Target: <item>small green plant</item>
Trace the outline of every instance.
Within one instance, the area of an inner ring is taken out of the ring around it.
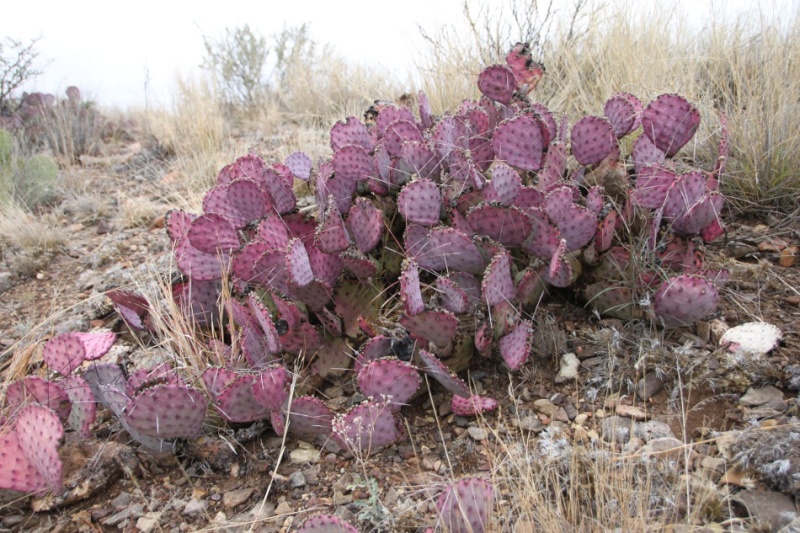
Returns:
[[[265,88],[265,68],[270,51],[265,38],[245,24],[244,26],[226,29],[224,35],[217,40],[207,36],[203,37],[206,55],[202,66],[212,73],[213,77],[227,104],[250,106],[256,105],[263,97]]]
[[[4,130],[0,130],[0,202],[15,202],[29,208],[36,208],[52,200],[55,195],[56,185],[58,174],[58,166],[52,158],[46,155],[38,154],[28,157],[24,156],[13,135]]]

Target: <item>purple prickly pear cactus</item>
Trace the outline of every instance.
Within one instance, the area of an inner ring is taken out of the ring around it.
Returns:
[[[511,69],[521,90],[527,94],[531,92],[536,86],[544,74],[545,70],[542,64],[533,61],[529,43],[516,43],[512,50],[505,56],[506,63]]]
[[[355,145],[368,150],[372,150],[372,143],[366,126],[356,118],[351,116],[346,119],[346,122],[339,121],[331,128],[330,135],[330,144],[332,149],[336,151],[347,145]]]
[[[620,92],[613,95],[605,104],[604,109],[604,113],[612,125],[616,137],[621,138],[627,135],[638,127],[641,122],[642,104],[636,97],[628,93]]]
[[[694,135],[698,128],[701,120],[699,111],[683,97],[675,94],[663,94],[650,102],[643,112],[641,121],[644,133],[656,147],[670,157],[674,156]]]
[[[425,179],[420,179],[407,184],[403,189],[398,196],[397,203],[398,209],[408,223],[419,224],[423,226],[432,226],[439,222],[442,201],[441,194],[437,185],[432,181]]]
[[[84,379],[76,375],[72,375],[66,377],[62,382],[64,390],[69,398],[72,405],[68,419],[69,424],[83,439],[87,439],[91,437],[91,426],[94,422],[96,417],[96,404],[94,396],[89,386]]]
[[[566,241],[562,238],[559,245],[552,257],[547,273],[547,281],[555,287],[567,287],[571,283],[573,271],[570,263],[566,255]]]
[[[505,251],[496,255],[487,268],[482,280],[481,291],[483,298],[490,308],[500,303],[512,300],[515,292],[513,279],[511,273],[511,258],[509,252]]]
[[[617,145],[616,139],[612,125],[607,119],[595,116],[586,116],[581,119],[573,126],[571,134],[571,148],[573,154],[581,165],[591,165],[599,163],[613,152]]]
[[[663,165],[666,161],[666,154],[655,146],[646,135],[640,135],[633,144],[632,157],[634,165],[634,169],[637,175],[648,165]]]
[[[344,222],[334,200],[333,196],[329,196],[328,207],[316,232],[315,242],[318,248],[323,252],[329,254],[335,254],[344,250],[350,245],[350,237],[345,227]]]
[[[637,174],[635,186],[631,194],[634,201],[640,206],[652,209],[657,209],[662,206],[667,196],[667,193],[676,179],[675,173],[671,170],[660,165],[653,164],[644,166]]]
[[[483,190],[484,199],[489,202],[498,202],[507,205],[512,205],[518,194],[522,186],[522,182],[518,172],[508,165],[502,162],[498,162],[492,168],[492,179]]]
[[[293,176],[304,181],[308,181],[311,175],[312,161],[310,157],[303,152],[298,151],[291,154],[286,158],[285,163],[287,167],[291,170]]]
[[[687,326],[709,315],[716,308],[719,297],[718,291],[711,281],[696,275],[685,274],[670,279],[664,282],[656,293],[654,308],[656,316],[667,328]]]
[[[462,232],[454,228],[442,227],[436,227],[426,236],[422,242],[417,241],[417,246],[409,246],[409,235],[407,231],[405,242],[407,250],[415,257],[421,268],[436,271],[461,271],[476,274],[482,273],[486,266],[486,261],[472,240]]]
[[[494,240],[505,246],[518,246],[527,239],[531,232],[531,223],[529,217],[519,208],[512,206],[508,207],[490,204],[479,204],[470,209],[466,217],[467,222],[476,233],[489,236]]]
[[[3,459],[0,463],[0,488],[26,492],[35,492],[48,489],[55,495],[59,495],[63,489],[62,476],[63,465],[58,454],[58,449],[64,434],[63,427],[57,415],[46,406],[31,404],[22,408],[13,422],[13,428],[0,426],[0,455]]]
[[[358,197],[349,212],[348,220],[349,232],[359,250],[363,253],[368,253],[380,242],[384,229],[383,213],[366,198]]]
[[[422,297],[421,288],[419,277],[419,271],[417,263],[412,260],[405,260],[400,277],[400,290],[401,302],[405,310],[408,315],[415,315],[425,311],[425,305]]]
[[[386,149],[391,157],[401,157],[404,143],[409,142],[423,142],[422,134],[416,124],[411,121],[399,119],[393,122],[387,126],[383,142]]]
[[[419,388],[421,382],[418,372],[412,365],[394,358],[383,358],[369,363],[361,368],[357,378],[359,387],[365,396],[386,401],[390,411],[397,412],[410,400]]]
[[[58,415],[60,419],[66,421],[71,413],[72,407],[71,399],[61,384],[56,382],[46,380],[37,376],[28,376],[10,383],[6,392],[6,404],[10,407],[20,407],[31,403],[45,405]]]
[[[499,351],[504,361],[510,370],[514,371],[519,370],[526,361],[530,353],[532,345],[532,328],[530,322],[526,320],[521,320],[514,330],[499,339],[498,344]]]
[[[352,408],[351,410],[344,414],[337,415],[332,422],[332,436],[340,446],[349,450],[358,455],[368,456],[372,451],[395,442],[400,436],[396,426],[393,414],[386,402],[369,400]]]
[[[358,533],[357,529],[347,522],[333,515],[323,514],[307,518],[296,532],[299,533]]]
[[[417,353],[421,364],[421,369],[427,374],[435,379],[450,392],[457,396],[468,398],[471,394],[469,388],[465,382],[459,378],[442,363],[434,354],[423,349]]]
[[[468,312],[471,307],[468,293],[459,286],[458,283],[449,277],[438,277],[436,281],[436,287],[442,306],[447,310],[457,314]]]
[[[492,147],[498,160],[503,161],[512,166],[524,170],[536,171],[541,168],[544,148],[540,125],[533,118],[526,116],[519,116],[502,121],[496,128],[492,140]]]
[[[458,320],[451,312],[444,310],[428,310],[416,315],[406,315],[401,317],[399,321],[402,326],[415,338],[426,341],[433,342],[435,345],[444,347],[448,344],[455,334],[458,324]]]
[[[203,394],[194,389],[175,384],[158,384],[138,392],[128,403],[125,409],[125,417],[128,425],[143,435],[160,439],[187,438],[196,437],[200,435],[207,408],[207,402]]]
[[[488,481],[481,478],[464,478],[447,487],[437,500],[437,509],[442,524],[446,531],[453,533],[482,533],[489,530],[494,503],[494,493],[492,484]]]
[[[497,401],[489,397],[472,394],[465,398],[457,395],[452,398],[451,405],[453,413],[459,416],[475,416],[484,413],[493,411],[497,409],[498,405]]]
[[[513,95],[516,85],[514,74],[509,68],[503,65],[493,65],[483,70],[479,75],[477,83],[480,91],[489,98],[500,103],[505,105],[509,104]]]
[[[51,369],[65,376],[69,375],[85,361],[86,351],[84,344],[77,336],[72,333],[64,333],[56,336],[49,340],[43,349],[42,356],[45,361]]]
[[[327,407],[323,401],[318,398],[310,396],[303,396],[293,400],[289,408],[288,419],[289,423],[288,427],[288,431],[296,434],[313,436],[320,435],[330,435],[332,430],[333,411]]]

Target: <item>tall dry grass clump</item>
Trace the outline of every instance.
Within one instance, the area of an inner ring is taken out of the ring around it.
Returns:
[[[730,162],[721,185],[735,211],[762,214],[771,210],[793,211],[800,186],[800,112],[800,10],[789,5],[785,11],[766,12],[773,4],[754,6],[753,11],[730,17],[714,11],[705,23],[699,25],[697,14],[666,4],[649,4],[639,7],[618,3],[602,8],[581,0],[569,5],[531,1],[509,1],[501,7],[487,7],[468,0],[463,3],[463,23],[423,34],[424,47],[417,65],[420,72],[420,85],[427,91],[437,112],[455,109],[463,98],[477,94],[474,80],[484,65],[501,61],[506,50],[516,41],[533,40],[547,71],[532,97],[554,110],[575,117],[585,114],[602,114],[604,101],[616,91],[631,92],[645,101],[665,92],[679,92],[698,106],[704,119],[698,137],[683,153],[710,169],[716,154],[720,126],[719,111],[726,113],[732,139]]]

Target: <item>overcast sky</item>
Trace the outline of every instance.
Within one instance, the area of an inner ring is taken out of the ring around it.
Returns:
[[[226,28],[249,24],[251,28],[266,36],[279,32],[284,25],[292,27],[308,21],[313,39],[323,43],[331,43],[340,54],[352,60],[383,66],[401,75],[412,67],[413,47],[419,44],[418,24],[432,30],[442,24],[461,21],[461,0],[396,0],[392,2],[357,0],[335,1],[271,0],[249,1],[238,0],[208,1],[137,0],[125,2],[90,0],[39,0],[33,3],[5,0],[0,19],[0,36],[27,40],[41,35],[37,45],[45,73],[26,89],[61,93],[68,85],[75,85],[103,105],[132,106],[144,105],[146,96],[153,104],[166,103],[177,72],[189,74],[200,65],[204,53],[203,35],[220,36]],[[715,2],[729,12],[741,12],[758,8],[793,5],[792,0],[731,0]],[[712,0],[681,0],[700,19],[707,18]],[[648,0],[636,0],[639,6]],[[556,0],[557,6],[565,0]]]

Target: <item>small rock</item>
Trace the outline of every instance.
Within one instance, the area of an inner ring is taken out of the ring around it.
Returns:
[[[123,491],[118,496],[111,500],[111,505],[118,509],[122,509],[126,508],[131,504],[132,500],[132,495],[127,492]]]
[[[289,475],[289,482],[293,488],[298,488],[302,487],[306,485],[306,480],[303,472],[298,470]]]
[[[675,457],[684,454],[684,444],[679,440],[673,437],[653,438],[644,446],[641,449],[642,454],[651,457],[663,458],[668,457]]]
[[[642,421],[646,419],[646,414],[643,410],[638,407],[630,405],[621,404],[616,407],[616,414],[624,417],[631,418],[637,421]]]
[[[778,389],[772,386],[767,386],[762,388],[749,388],[745,394],[739,399],[739,403],[744,406],[753,407],[760,406],[773,401],[783,402],[783,393]]]
[[[28,518],[24,515],[13,515],[5,517],[2,522],[5,527],[11,527],[20,524]]]
[[[222,498],[223,506],[226,508],[234,508],[248,500],[254,491],[253,487],[229,491],[223,494]]]
[[[663,422],[656,420],[652,420],[645,422],[639,422],[634,425],[634,434],[647,443],[654,439],[670,437],[674,438],[674,435],[669,425]]]
[[[530,415],[518,420],[514,420],[515,425],[516,425],[522,430],[531,432],[535,433],[539,433],[543,431],[544,427],[539,418],[535,416]]]
[[[130,518],[137,518],[143,515],[143,504],[135,504],[103,520],[102,525],[115,526]]]
[[[560,362],[560,368],[559,372],[555,378],[555,383],[558,384],[564,383],[569,381],[577,379],[579,371],[580,361],[576,355],[570,352],[562,355]]]
[[[188,516],[203,513],[207,510],[209,505],[207,500],[203,499],[192,498],[186,505],[183,510],[183,514]]]
[[[546,415],[552,418],[558,409],[559,408],[548,399],[540,399],[533,402],[533,406],[536,411]]]
[[[626,443],[631,439],[631,429],[632,419],[621,417],[616,415],[605,418],[602,423],[602,435],[604,440],[608,442]]]
[[[709,470],[713,470],[720,473],[724,473],[726,468],[727,463],[725,459],[721,457],[715,457],[705,456],[701,462],[701,466],[705,469]]]
[[[318,450],[314,449],[310,449],[298,448],[299,449],[292,450],[289,455],[290,461],[295,464],[312,463],[316,462],[319,458],[320,454]]]
[[[158,527],[161,516],[161,513],[157,512],[147,512],[146,515],[139,518],[136,523],[135,526],[138,531],[142,533],[148,533]]]
[[[319,464],[315,464],[315,465],[305,469],[302,472],[307,483],[310,484],[317,484],[321,468]]]
[[[714,319],[710,321],[711,337],[710,341],[715,344],[718,344],[720,340],[729,327],[725,322],[720,319]]]
[[[637,383],[636,394],[640,399],[645,400],[652,398],[662,390],[663,386],[663,380],[654,372],[649,372]]]
[[[488,439],[488,432],[486,429],[473,426],[470,426],[467,431],[469,435],[473,440],[478,441],[482,441]]]
[[[555,414],[553,416],[553,420],[558,422],[569,423],[570,419],[567,413],[563,407],[559,407]]]
[[[275,510],[275,515],[289,515],[295,512],[293,508],[288,502],[284,501],[279,503]]]
[[[770,530],[775,531],[785,526],[798,517],[797,510],[791,497],[779,492],[752,490],[745,490],[733,496],[733,500],[744,506],[751,517],[755,519],[758,524]]]

